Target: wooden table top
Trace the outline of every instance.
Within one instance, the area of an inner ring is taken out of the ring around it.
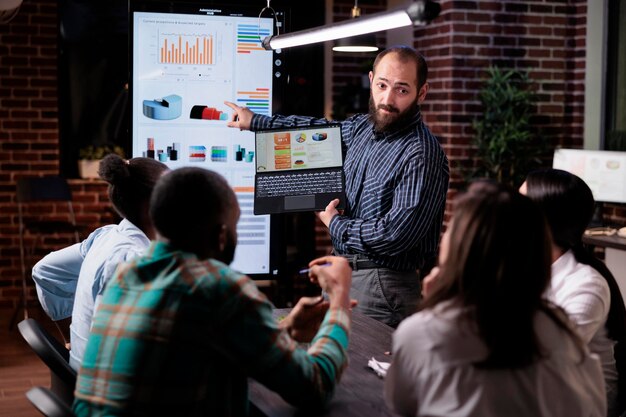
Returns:
[[[373,357],[378,361],[391,362],[391,357],[383,354],[391,350],[393,328],[362,314],[353,313],[348,352],[349,364],[344,371],[339,384],[335,390],[335,395],[326,409],[322,412],[314,415],[323,416],[361,417],[392,416],[396,415],[385,406],[383,395],[383,379],[379,378],[367,365],[368,360]],[[277,417],[303,415],[303,410],[299,411],[284,401],[280,396],[253,380],[249,381],[249,400],[268,416]],[[289,311],[284,309],[278,309],[273,312],[275,317],[283,316]]]
[[[615,235],[609,236],[593,236],[583,235],[582,240],[584,244],[596,246],[605,247],[621,250],[626,250],[626,238]]]

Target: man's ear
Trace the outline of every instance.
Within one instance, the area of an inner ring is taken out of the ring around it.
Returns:
[[[370,85],[371,87],[371,82],[372,84],[374,74],[373,71],[369,71],[368,77],[369,76]]]
[[[429,85],[427,81],[420,89],[418,93],[418,104],[420,104],[424,101],[429,90]]]

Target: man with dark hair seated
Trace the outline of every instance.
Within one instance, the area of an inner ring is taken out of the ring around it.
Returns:
[[[278,325],[272,317],[272,305],[249,278],[229,268],[236,247],[236,226],[240,212],[234,193],[221,175],[199,168],[181,168],[163,176],[155,188],[150,204],[150,211],[158,236],[144,256],[121,266],[107,287],[95,318],[77,383],[74,410],[77,416],[244,416],[248,413],[247,378],[252,377],[278,393],[290,403],[298,407],[319,408],[329,400],[347,362],[351,273],[345,258],[325,257],[312,261],[310,276],[328,295],[328,302],[318,298],[301,300],[288,317]],[[294,338],[312,342],[308,351],[299,348]]]

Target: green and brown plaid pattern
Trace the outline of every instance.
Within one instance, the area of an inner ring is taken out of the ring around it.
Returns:
[[[226,265],[214,260],[199,261],[193,254],[176,251],[165,243],[153,243],[145,256],[128,264],[122,265],[108,285],[93,323],[92,331],[77,382],[74,409],[78,416],[238,416],[247,414],[247,377],[254,378],[280,394],[294,405],[305,407],[319,407],[329,399],[347,361],[349,317],[345,310],[330,310],[308,352],[298,348],[286,332],[281,331],[272,316],[272,305],[249,278],[232,270]]]

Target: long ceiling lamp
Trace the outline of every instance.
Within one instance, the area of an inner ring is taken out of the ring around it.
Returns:
[[[375,52],[379,49],[376,42],[376,36],[372,33],[368,34],[338,39],[332,49],[337,52],[348,52],[352,53],[367,52]],[[355,0],[354,6],[351,13],[353,19],[361,17],[361,10],[358,6],[358,0]]]
[[[355,36],[412,25],[418,26],[427,24],[439,15],[441,8],[438,3],[428,0],[415,0],[406,8],[374,14],[327,25],[286,34],[270,36],[266,37],[261,43],[266,50],[275,50]]]

